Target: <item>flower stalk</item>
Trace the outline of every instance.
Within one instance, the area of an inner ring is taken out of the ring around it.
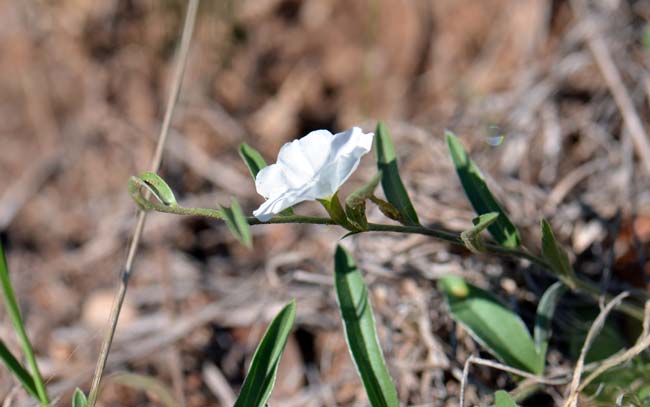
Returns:
[[[298,215],[284,216],[276,216],[266,221],[262,221],[255,217],[247,217],[246,220],[250,226],[270,224],[302,224],[337,225],[355,233],[370,232],[388,232],[426,235],[458,246],[467,247],[460,233],[440,228],[431,228],[419,225],[405,225],[368,223],[368,230],[359,230],[350,224],[338,199],[335,194],[329,201],[320,200],[332,218],[302,216]],[[574,276],[559,276],[554,274],[552,269],[543,258],[521,248],[511,248],[487,242],[483,244],[484,253],[493,255],[513,257],[522,259],[532,262],[561,280],[574,291],[585,294],[596,300],[604,296],[598,286]],[[196,215],[219,219],[224,219],[221,210],[201,208],[186,208],[179,205],[173,206],[168,206],[148,200],[133,198],[144,211],[153,211],[183,215]],[[643,308],[634,304],[622,303],[617,308],[629,316],[642,321],[644,316]],[[139,189],[130,187],[132,195],[139,194]],[[614,297],[605,293],[604,297],[607,302]],[[571,281],[565,281],[568,277]]]

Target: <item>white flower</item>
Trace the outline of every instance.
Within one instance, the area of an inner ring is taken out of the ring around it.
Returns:
[[[257,192],[267,199],[253,214],[261,221],[267,221],[282,211],[304,201],[328,198],[334,194],[356,169],[362,156],[369,152],[372,147],[374,133],[364,133],[359,127],[354,127],[344,132],[333,134],[326,130],[316,130],[301,138],[285,144],[279,152],[277,163],[265,167],[257,174],[255,182]]]

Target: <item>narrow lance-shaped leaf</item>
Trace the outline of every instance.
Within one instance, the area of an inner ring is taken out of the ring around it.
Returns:
[[[350,254],[342,246],[337,246],[335,257],[335,287],[344,326],[346,338],[350,352],[362,381],[372,407],[399,407],[396,389],[390,376],[378,341],[373,313],[367,290],[362,276]]]
[[[257,150],[245,143],[242,143],[239,148],[239,154],[249,170],[253,179],[253,182],[255,182],[258,172],[268,165],[262,156]],[[280,213],[280,215],[285,216],[289,216],[294,214],[292,208],[287,208]]]
[[[574,288],[574,272],[571,266],[567,252],[564,249],[557,241],[549,223],[544,219],[541,220],[542,240],[542,255],[550,267],[552,272],[567,285],[572,288]]]
[[[0,340],[0,359],[6,367],[24,387],[27,392],[35,398],[40,399],[33,379],[31,375],[13,355],[2,340]]]
[[[534,373],[540,373],[538,355],[531,336],[522,320],[491,294],[454,276],[441,278],[438,285],[445,295],[452,317],[466,329],[474,339],[500,360],[510,366]]]
[[[87,405],[87,400],[86,396],[83,392],[83,391],[78,388],[76,388],[73,395],[72,402],[72,407],[86,407]]]
[[[292,301],[282,309],[270,324],[263,338],[255,352],[247,375],[245,379],[239,396],[234,407],[263,407],[268,399],[274,385],[279,362],[295,319],[296,306],[295,301]]]
[[[239,154],[245,163],[249,170],[254,181],[260,170],[267,166],[266,162],[259,152],[247,144],[246,143],[242,143],[239,148]]]
[[[491,212],[496,212],[500,214],[499,218],[487,228],[496,241],[503,246],[513,248],[520,245],[520,239],[519,234],[516,228],[489,190],[485,181],[479,169],[469,156],[458,139],[453,133],[446,131],[445,136],[446,140],[454,166],[458,175],[465,193],[477,214],[482,215]]]
[[[228,228],[238,240],[248,248],[252,248],[252,236],[248,222],[241,208],[236,199],[232,198],[232,203],[230,208],[226,207],[221,207],[224,217],[224,219]]]
[[[566,292],[567,288],[562,282],[558,281],[549,287],[544,293],[541,298],[537,308],[534,332],[534,339],[536,348],[539,355],[541,365],[540,370],[543,371],[545,366],[547,349],[550,338],[552,334],[552,320],[558,303],[562,295]]]
[[[472,220],[474,226],[470,229],[462,232],[460,236],[465,246],[471,251],[475,253],[480,253],[485,251],[485,248],[480,236],[481,232],[491,225],[497,220],[499,213],[495,212],[489,212],[491,213],[484,214],[477,217]]]
[[[500,390],[495,393],[495,407],[517,407],[517,405],[513,399],[512,399],[508,393],[502,390]]]
[[[419,225],[419,219],[401,179],[399,172],[395,150],[387,128],[381,121],[376,127],[375,142],[378,169],[381,174],[381,178],[382,188],[389,203],[397,209],[403,218],[403,223],[410,225]]]

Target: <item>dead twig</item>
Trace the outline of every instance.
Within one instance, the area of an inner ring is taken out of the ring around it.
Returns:
[[[618,365],[626,362],[636,356],[650,346],[650,301],[647,301],[645,307],[645,313],[643,325],[643,330],[639,338],[634,346],[621,354],[612,356],[604,361],[581,383],[578,390],[582,391],[594,380],[602,373]]]
[[[222,372],[212,363],[208,362],[203,365],[202,370],[203,378],[206,385],[219,400],[221,405],[226,406],[234,405],[236,400],[236,396]]]
[[[627,292],[622,292],[606,305],[606,306],[600,313],[591,326],[585,340],[578,360],[575,367],[572,381],[571,382],[569,396],[568,396],[564,405],[566,407],[577,407],[578,397],[581,387],[580,382],[581,376],[584,370],[584,362],[587,354],[598,334],[599,334],[603,327],[607,317],[614,308],[621,303],[623,299],[630,294]]]
[[[562,378],[551,378],[535,375],[525,371],[515,368],[490,360],[477,357],[471,355],[467,360],[464,366],[461,384],[460,407],[464,407],[464,391],[468,377],[469,371],[469,367],[471,364],[482,365],[523,377],[533,382],[541,384],[552,385],[563,385],[567,383],[567,380]]]
[[[625,86],[619,71],[615,64],[608,48],[601,34],[597,29],[592,17],[589,14],[584,0],[574,0],[572,3],[573,9],[576,14],[583,22],[585,26],[585,39],[597,65],[601,72],[606,83],[623,118],[624,124],[629,132],[635,147],[636,151],[646,170],[650,175],[650,141],[643,127],[641,120],[630,95]]]
[[[104,340],[89,393],[88,406],[94,407],[99,393],[99,387],[117,325],[120,312],[125,296],[135,257],[143,231],[147,212],[140,210],[138,214],[138,218],[124,268],[121,275],[120,284],[111,312],[108,331]],[[150,168],[153,172],[157,172],[161,164],[164,147],[169,131],[171,120],[180,90],[188,57],[191,39],[195,23],[199,0],[189,0],[183,28],[176,67],[167,106],[156,149]]]

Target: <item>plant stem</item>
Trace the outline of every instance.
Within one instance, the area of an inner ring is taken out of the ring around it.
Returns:
[[[435,229],[418,226],[393,225],[369,223],[368,231],[373,232],[391,232],[411,234],[420,234],[433,237],[460,246],[465,247],[459,233],[441,229]],[[515,257],[525,259],[534,263],[546,270],[551,271],[548,265],[542,258],[522,249],[513,249],[493,244],[485,243],[486,254]],[[248,218],[249,225],[287,223],[298,223],[321,224],[331,225],[335,223],[330,219],[324,218],[316,218],[297,216],[289,217],[276,217],[267,222],[261,222],[255,218]],[[584,293],[597,300],[603,295],[597,286],[587,281],[575,278],[571,282],[575,287],[577,291]],[[627,303],[621,303],[617,308],[621,311],[630,316],[641,321],[644,319],[644,312],[642,308],[633,304]],[[610,301],[614,297],[609,294],[604,294],[605,301]]]
[[[443,229],[418,226],[369,223],[366,232],[390,232],[410,234],[419,234],[433,237],[456,245],[466,247],[460,236],[460,233]],[[139,188],[131,188],[131,193],[135,201],[145,210],[153,210],[161,212],[185,215],[200,215],[220,219],[224,218],[219,210],[198,208],[186,208],[179,206],[168,206],[143,199],[139,192]],[[510,248],[491,243],[484,243],[485,254],[515,257],[527,260],[552,273],[552,271],[546,261],[541,257],[534,255],[524,248]],[[307,224],[338,225],[335,221],[329,218],[293,215],[289,216],[277,216],[263,223],[254,217],[248,217],[247,222],[251,225],[278,224]],[[554,276],[561,279],[570,287],[576,291],[584,293],[597,300],[603,295],[598,287],[592,283],[574,277],[569,280],[560,276]],[[642,308],[636,305],[628,303],[621,303],[617,308],[629,316],[642,321],[645,313]],[[608,294],[604,294],[605,300],[610,301],[613,297]],[[353,233],[365,232],[353,230]]]
[[[139,210],[137,222],[129,248],[128,255],[121,276],[119,288],[115,298],[109,319],[109,329],[104,338],[89,393],[87,407],[94,407],[98,396],[102,377],[115,333],[120,313],[124,300],[133,266],[134,260],[144,228],[147,211]],[[198,8],[199,0],[190,0],[187,7],[175,69],[174,75],[163,121],[151,166],[151,172],[157,172],[160,167],[165,143],[168,135],[175,106],[178,99],[188,57],[190,45]]]
[[[6,308],[24,352],[26,360],[30,368],[36,388],[40,404],[43,406],[49,406],[49,400],[44,382],[38,367],[35,355],[30,341],[27,335],[19,306],[10,280],[7,263],[1,243],[0,245],[0,282],[2,285]]]

